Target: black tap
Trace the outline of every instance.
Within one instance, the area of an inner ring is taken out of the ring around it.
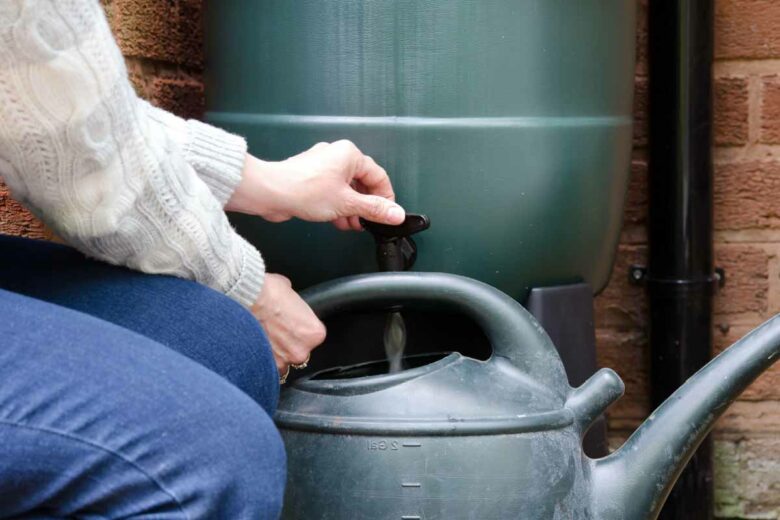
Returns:
[[[407,213],[404,222],[399,225],[392,225],[380,224],[360,219],[361,225],[372,234],[376,242],[376,257],[379,271],[405,271],[410,269],[416,260],[417,252],[417,247],[411,236],[430,227],[430,219],[425,215]]]

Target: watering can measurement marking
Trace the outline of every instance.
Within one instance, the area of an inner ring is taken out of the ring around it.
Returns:
[[[366,439],[366,446],[367,450],[372,451],[384,451],[388,450],[395,451],[399,450],[400,446],[398,441],[378,440]]]
[[[369,438],[370,439],[366,439],[366,449],[369,451],[396,451],[402,448],[421,448],[423,444],[415,442],[401,442],[397,440],[392,440],[381,439],[377,440]]]

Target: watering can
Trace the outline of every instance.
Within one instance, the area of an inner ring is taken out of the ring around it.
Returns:
[[[494,354],[484,362],[454,353],[428,354],[405,358],[406,371],[389,374],[386,361],[329,369],[296,381],[282,393],[276,420],[287,445],[288,477],[283,518],[432,520],[475,519],[655,519],[687,460],[726,408],[757,376],[776,361],[780,352],[780,317],[773,318],[715,358],[668,398],[616,452],[595,461],[583,454],[581,439],[594,419],[623,394],[624,384],[612,369],[602,369],[578,388],[570,387],[558,354],[544,330],[520,304],[499,290],[476,280],[452,274],[387,272],[344,278],[316,286],[305,293],[305,299],[321,318],[338,313],[403,307],[450,309],[471,317],[490,340]]]

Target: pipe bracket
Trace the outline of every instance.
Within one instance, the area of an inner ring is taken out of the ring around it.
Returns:
[[[661,286],[672,288],[691,288],[704,285],[711,285],[716,290],[723,288],[726,282],[726,277],[725,270],[719,267],[715,268],[710,276],[703,278],[692,278],[688,279],[680,278],[654,277],[645,266],[635,264],[629,267],[629,281],[632,285],[643,286],[648,286],[652,285]]]

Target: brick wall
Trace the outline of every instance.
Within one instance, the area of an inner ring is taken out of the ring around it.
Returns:
[[[773,0],[716,0],[716,57],[715,74],[716,248],[717,264],[727,270],[728,285],[716,298],[716,350],[722,349],[780,310],[780,2]],[[626,437],[648,414],[647,344],[646,340],[647,306],[643,290],[627,284],[627,266],[646,261],[646,97],[647,93],[646,32],[646,0],[641,0],[636,75],[636,124],[631,182],[618,258],[610,285],[597,299],[597,332],[600,364],[616,368],[627,384],[626,396],[610,411],[610,434],[614,445]],[[103,0],[138,93],[159,105],[185,116],[199,116],[203,108],[200,0]],[[716,433],[717,515],[726,518],[780,519],[780,366],[776,366],[749,389],[719,423]],[[12,201],[0,184],[0,232],[36,237],[49,236],[43,226]]]
[[[780,310],[780,2],[769,0],[716,0],[715,127],[715,240],[716,264],[726,270],[728,285],[715,297],[715,350],[720,351]],[[634,155],[631,182],[618,258],[609,287],[597,298],[597,333],[600,365],[614,367],[626,381],[626,395],[609,413],[611,443],[618,445],[648,415],[647,303],[643,289],[629,285],[626,274],[629,264],[646,262],[647,91],[646,8],[647,0],[641,0],[636,78]],[[780,364],[765,374],[729,409],[716,428],[716,513],[720,518],[780,519]]]
[[[201,0],[101,0],[126,60],[132,82],[140,95],[158,105],[185,117],[198,117],[203,113],[204,99],[202,77],[203,64],[201,18]],[[53,235],[28,212],[8,196],[8,191],[0,178],[0,233],[40,238],[49,238]]]
[[[126,59],[131,79],[139,95],[152,102],[183,117],[201,117],[204,107],[204,95],[202,79],[203,63],[202,41],[201,0],[102,0],[119,45]]]

